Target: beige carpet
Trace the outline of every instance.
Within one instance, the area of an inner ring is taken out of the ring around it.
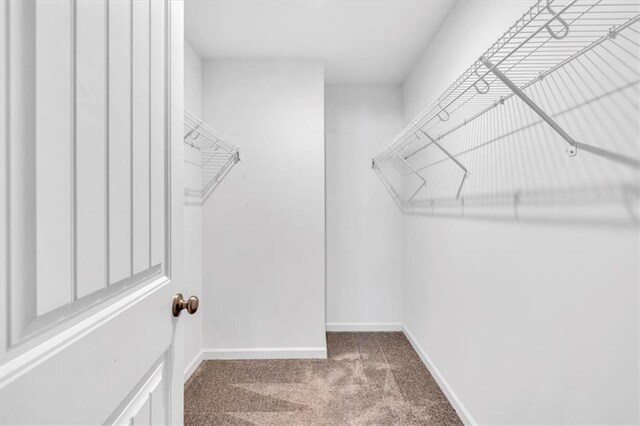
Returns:
[[[185,425],[445,425],[462,424],[455,412],[403,334],[399,332],[382,333],[327,333],[328,360],[258,360],[204,361],[185,385]]]

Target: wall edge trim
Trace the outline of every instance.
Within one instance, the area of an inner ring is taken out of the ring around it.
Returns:
[[[284,347],[262,348],[207,348],[203,349],[202,354],[203,360],[229,360],[240,359],[244,360],[251,359],[327,359],[327,351],[326,347]]]
[[[402,330],[413,348],[438,384],[450,403],[456,411],[464,425],[477,425],[468,410],[464,406],[449,384],[436,367],[417,341],[413,335],[405,325],[403,325]]]
[[[326,323],[326,331],[331,332],[374,332],[397,331],[403,331],[404,329],[403,324],[399,322],[359,322],[355,323]]]
[[[204,359],[203,356],[203,352],[201,349],[187,366],[184,370],[184,382],[186,383],[189,378],[190,378],[200,365]]]

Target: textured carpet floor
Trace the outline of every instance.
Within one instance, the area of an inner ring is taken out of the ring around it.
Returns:
[[[185,425],[446,425],[461,424],[454,410],[403,334],[399,332],[379,333],[327,333],[328,360],[262,360],[204,361],[185,385]]]

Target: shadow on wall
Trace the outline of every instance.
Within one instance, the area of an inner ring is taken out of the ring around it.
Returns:
[[[532,66],[547,69],[554,51],[537,58],[533,65],[522,61],[529,53],[523,53],[523,59],[502,65],[503,73],[576,141],[575,148],[508,88],[499,77],[489,72],[491,63],[480,64],[466,79],[475,83],[457,82],[430,109],[427,114],[416,120],[374,164],[374,168],[404,214],[450,216],[510,220],[521,220],[639,227],[640,183],[640,23],[635,23],[616,37],[597,44],[530,80]]]

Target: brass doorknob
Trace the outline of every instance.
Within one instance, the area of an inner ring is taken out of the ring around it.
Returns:
[[[172,309],[173,316],[177,317],[181,314],[182,310],[186,309],[189,314],[193,314],[197,311],[199,304],[199,300],[196,296],[192,296],[186,301],[181,293],[177,293],[173,298]]]

